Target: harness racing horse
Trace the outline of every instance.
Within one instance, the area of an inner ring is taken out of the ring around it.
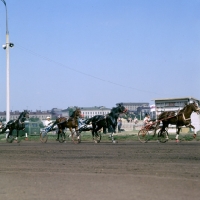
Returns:
[[[117,120],[120,114],[124,113],[124,115],[127,111],[127,109],[121,104],[120,104],[116,107],[112,108],[110,113],[104,116],[105,115],[95,115],[94,117],[90,118],[84,122],[87,124],[93,123],[92,124],[92,134],[94,142],[99,143],[101,138],[101,137],[98,132],[99,130],[103,128],[103,132],[106,133],[106,128],[108,128],[108,132],[109,132],[113,143],[117,143],[116,142],[114,139],[113,135],[115,132],[117,125]]]
[[[25,125],[24,123],[27,118],[29,118],[29,112],[26,110],[24,110],[19,116],[16,120],[12,120],[8,121],[8,122],[5,127],[5,128],[2,129],[2,133],[4,133],[8,128],[9,130],[9,134],[7,136],[7,142],[12,143],[14,139],[12,135],[13,130],[16,129],[17,131],[17,135],[15,139],[18,141],[16,142],[21,142],[18,139],[19,130],[23,130],[25,129]]]
[[[191,124],[191,116],[192,112],[197,112],[195,113],[200,114],[200,109],[196,103],[194,102],[187,105],[177,113],[174,111],[166,111],[162,113],[158,116],[158,124],[159,124],[161,120],[163,125],[162,124],[161,133],[160,131],[161,136],[164,136],[166,126],[167,128],[169,124],[176,125],[177,132],[176,133],[176,142],[179,142],[179,133],[181,129],[182,126],[184,126],[195,129],[194,130],[194,136],[192,137],[196,137],[195,127]],[[166,136],[167,140],[168,138],[168,133]]]
[[[78,118],[82,116],[81,114],[81,110],[78,108],[76,108],[76,109],[68,119],[64,117],[57,118],[52,127],[53,129],[53,126],[57,125],[58,129],[58,133],[57,140],[60,142],[64,142],[65,140],[65,136],[64,129],[68,127],[71,133],[72,139],[74,142],[75,143],[79,143],[80,141],[80,136],[78,130]],[[75,131],[72,130],[75,129]],[[61,136],[61,140],[60,138]]]

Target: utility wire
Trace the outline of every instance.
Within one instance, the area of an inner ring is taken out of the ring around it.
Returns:
[[[110,84],[116,85],[124,88],[128,88],[134,90],[135,90],[146,93],[150,93],[159,95],[159,93],[154,92],[140,89],[133,87],[124,85],[117,83],[107,80],[103,79],[87,73],[83,72],[67,66],[61,63],[44,56],[37,53],[31,50],[26,48],[19,45],[15,45],[15,47],[19,47],[22,50],[35,56],[43,59],[47,61],[55,64],[64,68],[66,68],[72,71],[74,71],[78,73],[86,76],[91,77],[98,80],[109,83]]]

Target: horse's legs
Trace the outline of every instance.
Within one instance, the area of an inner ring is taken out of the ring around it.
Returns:
[[[57,137],[56,141],[60,141],[59,140],[60,128],[59,128],[57,133]]]
[[[109,127],[110,131],[110,136],[113,143],[115,143],[115,140],[113,135],[115,132],[112,127],[112,126]]]
[[[168,131],[166,129],[166,127],[167,129],[169,124],[165,124],[165,126],[164,126],[162,131],[166,131],[165,132]],[[169,132],[167,132],[166,137],[167,140],[169,140],[168,133]]]
[[[156,136],[156,132],[159,128],[160,123],[157,123],[155,127],[153,136]]]
[[[11,134],[10,135],[11,130],[9,129],[8,133],[6,133],[6,138],[9,138]],[[6,129],[5,132],[7,129],[6,127]]]
[[[72,132],[72,128],[70,126],[69,131],[70,129],[70,133],[69,137],[71,137],[73,133]]]
[[[16,141],[18,138],[19,130],[17,128],[17,132]]]
[[[7,138],[7,142],[12,143],[14,139],[15,138],[10,137],[12,136],[13,129],[11,128],[9,128],[9,131],[6,137]]]
[[[93,127],[92,132],[92,137],[94,141],[94,131],[95,131]]]
[[[114,135],[113,137],[114,132],[112,131],[110,135],[111,137],[112,143],[114,140]]]
[[[71,126],[69,129],[71,133],[69,136],[69,137],[73,136],[74,133]],[[76,131],[78,129],[75,129],[75,133]]]
[[[12,136],[13,129],[12,128],[10,129],[9,130],[7,137],[8,139],[11,135]]]
[[[194,131],[193,138],[196,138],[197,134],[197,133],[194,126],[190,124],[188,127],[193,129]]]
[[[80,134],[78,130],[80,128],[76,127],[75,129],[76,135],[77,133],[77,138],[80,139]]]
[[[95,132],[98,127],[96,124],[97,123],[92,123],[92,137],[94,141],[94,136]]]
[[[166,132],[166,128],[167,128],[169,124],[165,122],[162,122],[163,124],[160,131],[158,132],[158,136],[161,137],[162,137],[166,136],[166,140],[169,140],[168,134],[167,130]],[[160,123],[159,122],[156,126],[156,129],[154,133],[155,134],[156,134],[156,130],[159,129],[159,127]],[[167,132],[167,134],[165,134],[167,135],[163,134],[163,132],[166,133]]]
[[[92,129],[92,138],[94,141],[94,136],[95,128],[94,126]]]
[[[177,144],[179,141],[180,143],[179,138],[179,134],[181,129],[182,128],[177,126],[176,138],[175,136]]]
[[[96,138],[99,138],[100,133],[97,132],[103,127],[102,125],[98,125],[94,124],[93,126],[92,133],[93,141],[96,142],[97,141]]]

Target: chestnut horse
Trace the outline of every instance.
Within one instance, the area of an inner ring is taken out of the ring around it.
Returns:
[[[73,140],[76,134],[78,138],[77,138],[79,142],[78,123],[78,118],[82,116],[81,114],[81,110],[78,108],[76,108],[76,109],[69,118],[70,119],[68,119],[64,117],[57,118],[53,125],[52,126],[53,129],[53,126],[57,125],[58,129],[58,133],[57,140],[60,141],[59,138],[60,134],[64,134],[63,135],[65,139],[64,129],[66,128],[70,128],[69,129],[71,133],[72,138]],[[75,132],[72,130],[75,129]]]
[[[166,126],[167,128],[169,124],[176,125],[177,132],[176,133],[176,142],[179,142],[179,133],[181,129],[182,126],[187,126],[185,127],[193,128],[194,130],[194,137],[196,137],[195,127],[191,124],[191,116],[192,112],[197,112],[195,113],[200,114],[200,109],[196,103],[194,102],[192,103],[187,104],[189,105],[184,105],[186,106],[177,113],[174,111],[166,111],[162,113],[158,116],[158,124],[159,124],[161,120],[163,125],[161,129],[161,135],[165,130]],[[168,139],[168,134],[167,137],[166,135],[167,139]]]

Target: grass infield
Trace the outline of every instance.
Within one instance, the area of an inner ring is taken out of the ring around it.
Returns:
[[[124,132],[114,134],[114,139],[118,141],[138,141],[138,135],[137,137],[138,131],[122,131]],[[198,133],[196,138],[194,140],[193,135],[193,133],[192,132],[190,133],[180,133],[179,138],[182,141],[191,141],[193,140],[200,141],[200,133]],[[91,141],[92,143],[92,136],[91,132],[82,132],[81,135],[81,141]],[[110,135],[109,133],[105,134],[101,133],[102,139],[101,137],[101,141],[111,141]],[[28,141],[36,141],[40,142],[40,137],[39,135],[37,136],[28,136]],[[53,134],[49,133],[48,134],[48,141],[55,141],[57,137],[57,135]],[[1,143],[6,141],[6,134],[1,134],[0,137],[0,141]],[[66,131],[66,141],[70,141],[72,139],[69,137],[70,133],[69,131]],[[175,135],[174,133],[172,134],[169,133],[169,140],[175,140]],[[151,137],[150,140],[152,141],[157,140],[157,137]],[[21,137],[21,140],[25,140],[25,137]]]

